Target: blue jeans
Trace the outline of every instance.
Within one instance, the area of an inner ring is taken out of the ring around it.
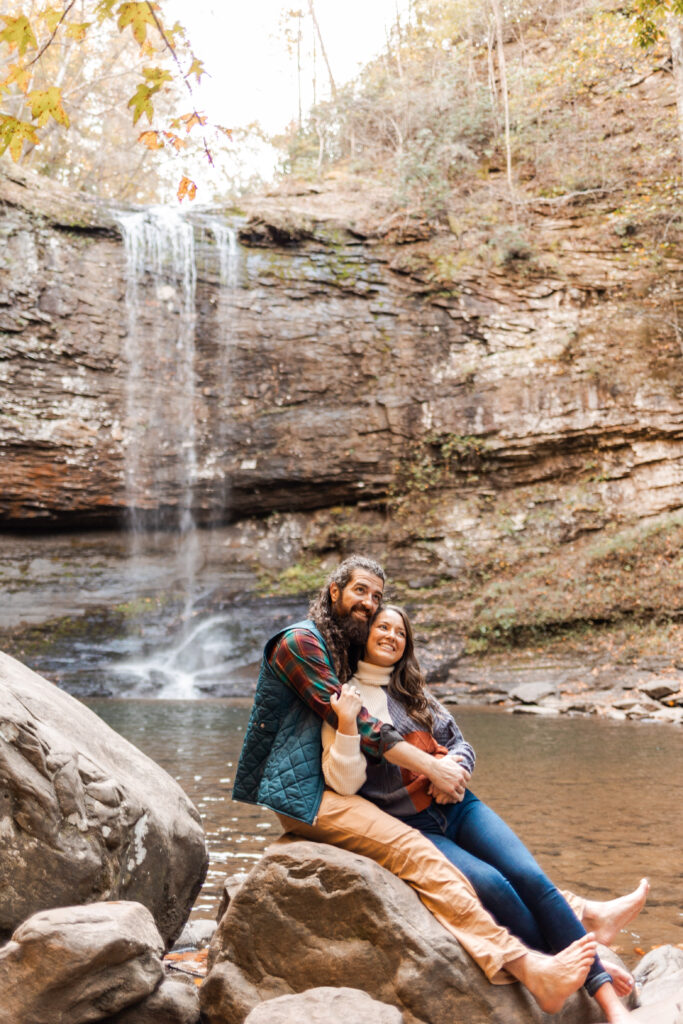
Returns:
[[[405,822],[423,833],[470,881],[484,906],[498,922],[532,949],[554,955],[587,933],[564,898],[547,877],[521,841],[497,814],[468,790],[460,803],[440,805],[433,803],[425,810],[404,818]],[[611,979],[597,956],[584,983],[590,996]]]

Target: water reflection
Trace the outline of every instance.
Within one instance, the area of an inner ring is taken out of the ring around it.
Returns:
[[[457,709],[457,719],[479,755],[472,788],[515,828],[557,884],[599,899],[633,888],[642,874],[651,877],[652,895],[647,908],[630,931],[618,940],[627,961],[634,962],[633,949],[666,942],[683,943],[683,873],[680,852],[683,847],[683,786],[682,759],[683,735],[680,730],[634,723],[618,723],[584,719],[537,719],[482,709]],[[195,916],[213,917],[225,875],[249,869],[279,830],[277,819],[267,810],[233,802],[229,795],[250,707],[250,700],[163,701],[157,700],[96,700],[88,702],[111,726],[143,750],[175,777],[198,807],[204,822],[211,858],[209,875],[195,910]]]

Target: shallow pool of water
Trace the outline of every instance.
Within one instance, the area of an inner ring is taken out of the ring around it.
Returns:
[[[642,875],[649,875],[653,889],[646,910],[617,943],[628,963],[637,959],[636,948],[648,949],[657,943],[683,943],[683,733],[667,726],[585,719],[541,719],[479,708],[456,710],[458,722],[479,756],[471,787],[514,827],[556,883],[599,900],[634,887]],[[202,814],[210,852],[210,870],[193,916],[213,917],[225,875],[250,869],[281,828],[270,811],[231,801],[230,792],[250,707],[250,700],[163,701],[159,700],[95,700],[87,702],[107,723],[158,762],[180,783]]]

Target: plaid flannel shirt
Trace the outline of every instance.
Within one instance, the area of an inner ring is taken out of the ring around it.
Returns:
[[[314,711],[320,718],[337,728],[337,716],[330,703],[330,697],[340,692],[341,686],[331,662],[327,651],[314,634],[305,629],[297,628],[286,631],[268,654],[268,662],[272,670],[281,681],[295,691],[304,703]],[[401,734],[390,724],[384,723],[373,717],[363,708],[357,719],[362,752],[374,760],[381,759],[384,753],[402,740]]]

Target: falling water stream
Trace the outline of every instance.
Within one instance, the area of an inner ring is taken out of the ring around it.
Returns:
[[[126,262],[126,407],[125,478],[130,544],[130,572],[139,584],[139,595],[145,594],[150,555],[161,547],[173,564],[174,590],[169,636],[159,643],[158,628],[152,641],[145,642],[145,623],[139,619],[133,622],[134,633],[143,639],[132,657],[112,663],[111,668],[127,681],[132,693],[154,690],[157,696],[184,699],[196,697],[195,674],[206,668],[204,652],[217,647],[212,638],[225,642],[225,624],[216,616],[197,622],[199,543],[193,510],[198,477],[196,339],[197,232],[213,237],[219,289],[235,289],[238,277],[238,249],[235,230],[205,213],[192,219],[169,207],[152,207],[144,210],[119,214],[118,221],[123,236]],[[217,368],[223,410],[227,407],[231,331],[228,319]],[[219,448],[224,452],[230,440],[223,425],[218,430]],[[227,485],[223,487],[222,502],[228,501]],[[194,650],[200,651],[199,665],[193,658]],[[217,520],[222,518],[223,508],[216,510]],[[130,682],[137,678],[139,687]]]

